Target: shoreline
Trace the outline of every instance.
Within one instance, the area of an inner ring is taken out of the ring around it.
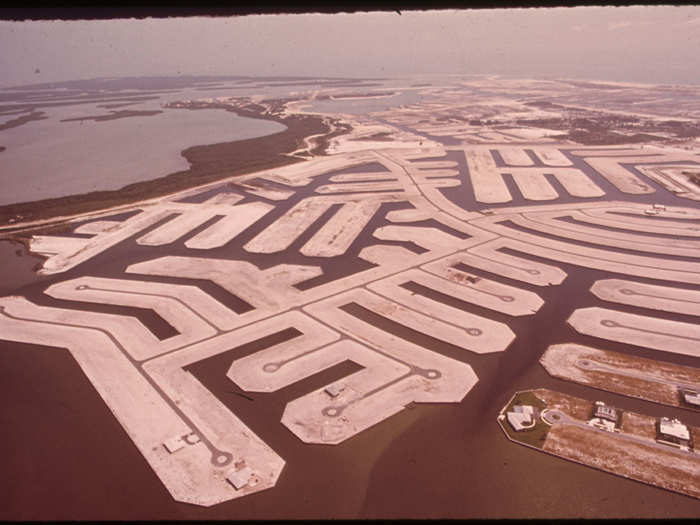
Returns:
[[[292,155],[297,151],[304,148],[307,138],[316,135],[314,147],[308,150],[312,156],[325,155],[331,138],[349,132],[351,128],[346,124],[340,125],[338,120],[316,115],[310,115],[286,112],[286,106],[290,99],[273,99],[255,104],[248,98],[240,98],[234,105],[217,102],[192,102],[185,105],[170,105],[165,107],[180,107],[191,110],[202,109],[223,109],[244,117],[278,122],[288,128],[280,132],[256,138],[205,145],[192,146],[180,152],[191,165],[188,169],[176,172],[151,180],[134,183],[116,190],[104,190],[0,206],[0,226],[21,227],[25,223],[92,212],[155,198],[234,176],[247,174],[304,161],[303,157]]]
[[[36,111],[32,109],[28,112],[16,118],[8,120],[0,125],[0,131],[2,131],[13,128],[18,127],[26,123],[37,120],[43,120],[48,118],[43,111]]]
[[[119,119],[123,118],[147,116],[151,116],[163,113],[162,110],[122,110],[118,111],[111,111],[105,114],[80,117],[76,117],[63,119],[59,122],[75,122],[92,121],[99,122]]]

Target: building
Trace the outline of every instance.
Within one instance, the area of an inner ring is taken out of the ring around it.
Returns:
[[[525,405],[514,405],[511,410],[507,412],[506,416],[509,423],[515,431],[519,431],[529,429],[535,426],[536,411],[533,406]]]
[[[345,385],[343,384],[334,384],[327,386],[324,390],[331,398],[335,398],[340,395],[341,392],[345,389]]]
[[[620,414],[617,409],[606,404],[601,401],[596,401],[594,404],[591,419],[589,419],[588,424],[598,429],[611,432],[618,431],[618,427],[620,418]]]
[[[688,427],[677,419],[673,419],[665,417],[661,417],[657,424],[657,442],[677,447],[683,450],[691,450],[693,447],[692,439]]]
[[[700,393],[696,390],[688,389],[684,388],[680,388],[679,391],[681,398],[683,402],[694,407],[700,408]]]
[[[244,466],[239,469],[235,468],[226,473],[226,478],[234,487],[237,491],[240,490],[247,485],[254,486],[256,484],[251,468],[247,466]]]

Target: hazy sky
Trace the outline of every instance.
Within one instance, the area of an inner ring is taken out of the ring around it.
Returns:
[[[137,20],[0,22],[0,86],[29,83],[110,76],[201,74],[363,76],[386,76],[419,73],[481,73],[564,76],[665,83],[700,82],[700,6],[654,6],[650,7],[596,7],[445,11],[416,11],[323,15],[261,15],[226,18],[182,18]]]

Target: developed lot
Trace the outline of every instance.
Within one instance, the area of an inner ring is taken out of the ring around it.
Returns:
[[[699,498],[700,468],[697,456],[683,456],[669,452],[663,452],[653,445],[640,442],[632,442],[613,435],[603,434],[598,431],[576,426],[563,424],[559,425],[555,424],[549,432],[544,445],[544,451],[622,476]]]
[[[593,403],[573,396],[543,389],[520,393],[519,402],[528,403],[527,394],[532,395],[545,404],[538,407],[543,413],[542,419],[550,423],[538,422],[534,429],[514,432],[509,429],[506,422],[501,422],[502,427],[511,440],[532,446],[531,433],[540,433],[537,428],[545,424],[551,425],[544,435],[544,441],[539,447],[545,452],[617,475],[695,497],[700,497],[700,456],[694,452],[687,452],[654,442],[655,433],[649,431],[654,428],[654,418],[632,412],[624,411],[620,433],[600,430],[586,424],[593,411]],[[691,427],[692,434],[697,436],[700,429]],[[547,417],[548,412],[557,414]]]

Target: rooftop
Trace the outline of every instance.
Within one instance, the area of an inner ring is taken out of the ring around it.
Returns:
[[[678,438],[684,440],[689,440],[690,436],[688,427],[677,419],[673,419],[661,417],[659,427],[660,433]]]

